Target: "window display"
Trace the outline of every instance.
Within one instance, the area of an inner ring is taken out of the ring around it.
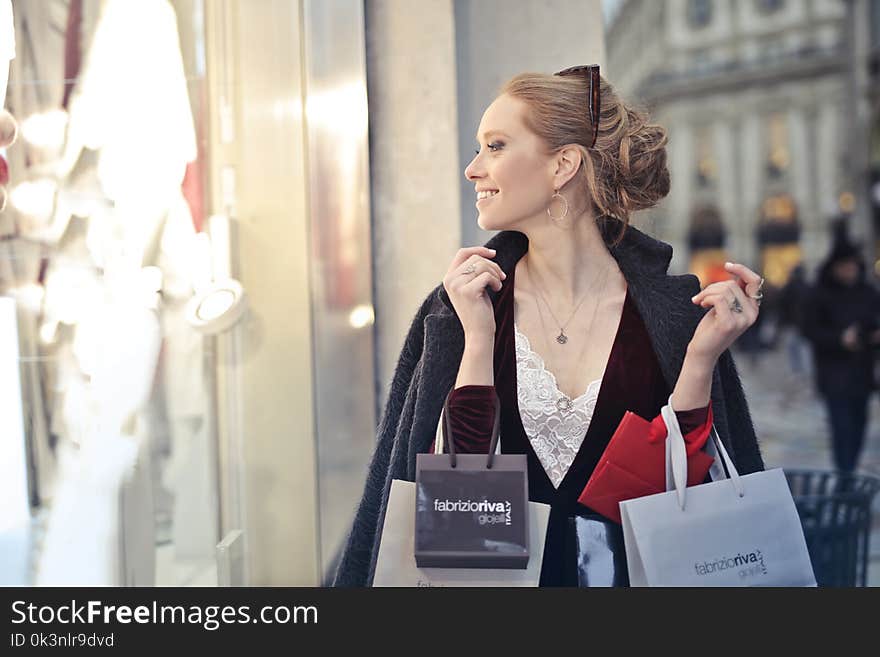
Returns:
[[[8,153],[10,203],[0,222],[6,237],[0,249],[0,295],[29,301],[19,303],[27,443],[31,451],[31,492],[43,534],[34,577],[39,584],[183,584],[182,578],[212,565],[218,539],[215,459],[213,452],[209,368],[201,335],[187,320],[186,308],[195,291],[211,281],[210,263],[194,256],[208,236],[201,233],[201,149],[195,123],[204,82],[203,37],[197,26],[202,0],[131,2],[124,0],[71,0],[16,5],[15,27],[20,43],[40,44],[19,53],[13,64],[7,105],[21,122],[21,139]],[[0,29],[6,34],[6,1],[0,0]]]

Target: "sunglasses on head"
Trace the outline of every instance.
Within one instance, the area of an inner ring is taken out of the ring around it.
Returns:
[[[598,135],[600,99],[600,69],[599,65],[584,65],[566,68],[554,74],[558,76],[563,76],[578,75],[588,71],[590,85],[588,102],[590,120],[593,132],[591,148],[595,145]]]

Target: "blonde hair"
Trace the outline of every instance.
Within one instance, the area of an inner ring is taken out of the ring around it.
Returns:
[[[586,75],[557,76],[537,73],[524,73],[513,77],[498,91],[523,101],[527,107],[524,118],[526,127],[545,142],[551,153],[573,143],[583,153],[581,169],[597,220],[617,219],[622,224],[615,244],[622,239],[632,212],[652,207],[669,193],[670,180],[666,162],[667,132],[662,126],[650,123],[647,112],[625,104],[607,81],[601,79],[598,135],[594,147],[589,147],[593,135],[588,103],[589,81]]]

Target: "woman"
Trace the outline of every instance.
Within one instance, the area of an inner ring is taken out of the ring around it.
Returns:
[[[455,256],[443,281],[424,301],[411,326],[394,375],[364,493],[336,578],[336,585],[361,586],[371,583],[384,509],[392,478],[414,480],[416,453],[429,451],[447,393],[455,443],[464,451],[485,451],[496,392],[501,403],[501,451],[528,454],[530,499],[552,505],[541,579],[542,585],[577,585],[565,556],[570,545],[569,518],[587,512],[576,500],[626,409],[654,419],[671,394],[684,431],[696,431],[710,416],[741,473],[763,469],[749,413],[728,347],[757,318],[761,278],[740,264],[727,265],[733,279],[700,290],[695,276],[667,276],[671,247],[627,226],[630,212],[654,206],[669,190],[664,130],[621,102],[595,66],[570,68],[556,75],[524,74],[511,79],[484,113],[477,135],[479,148],[464,174],[474,183],[481,228],[502,231],[482,247],[463,248]]]
[[[816,388],[825,402],[830,427],[833,458],[836,469],[844,473],[851,473],[857,468],[863,448],[868,418],[868,400],[875,386],[874,376],[875,352],[880,342],[880,295],[867,280],[865,263],[859,250],[845,235],[839,234],[828,257],[820,269],[815,286],[803,305],[805,335],[813,345]]]

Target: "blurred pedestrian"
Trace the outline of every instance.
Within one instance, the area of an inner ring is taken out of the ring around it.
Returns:
[[[834,462],[838,471],[851,472],[856,469],[863,446],[868,418],[868,403],[871,392],[875,389],[874,366],[876,349],[880,343],[880,321],[880,295],[867,279],[865,262],[858,248],[846,237],[838,234],[830,254],[820,269],[816,283],[803,307],[804,332],[813,345],[816,387],[826,404],[829,419]]]
[[[799,378],[809,373],[809,344],[804,337],[804,311],[810,292],[810,288],[803,262],[794,267],[790,274],[789,279],[780,291],[778,299],[778,315],[779,335],[785,350],[791,374]]]

